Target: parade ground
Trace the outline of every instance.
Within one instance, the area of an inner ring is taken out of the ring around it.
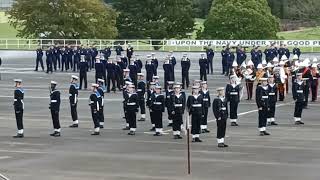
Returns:
[[[121,92],[112,93],[105,95],[105,127],[101,132],[101,136],[90,136],[93,129],[93,124],[88,103],[90,90],[80,91],[79,97],[78,112],[80,124],[78,129],[71,129],[67,127],[72,123],[68,95],[69,82],[72,74],[78,75],[78,73],[66,72],[58,72],[51,74],[33,71],[35,62],[35,51],[0,51],[0,55],[2,59],[0,87],[0,174],[10,180],[156,180],[270,180],[319,180],[320,174],[320,106],[319,102],[309,103],[309,108],[304,110],[302,118],[306,125],[300,126],[294,125],[293,117],[294,105],[291,93],[291,87],[284,102],[278,102],[276,113],[276,118],[279,125],[266,128],[271,136],[258,137],[258,118],[257,107],[254,100],[246,101],[246,89],[238,110],[239,120],[239,127],[231,127],[228,121],[226,143],[230,147],[222,149],[217,147],[216,137],[216,123],[213,116],[212,109],[209,110],[209,134],[201,134],[202,143],[191,143],[191,175],[187,175],[187,149],[186,136],[181,140],[174,140],[171,129],[167,125],[167,112],[164,113],[164,136],[156,137],[149,130],[151,126],[148,112],[146,122],[137,122],[137,131],[136,136],[128,136],[126,131],[121,130],[124,126]],[[22,78],[25,91],[25,106],[24,115],[25,139],[13,139],[12,135],[16,135],[16,127],[13,106],[14,78]],[[49,84],[51,80],[57,80],[62,99],[60,115],[60,121],[62,126],[61,137],[56,138],[49,136],[53,129],[49,108]],[[226,85],[228,81],[227,77],[221,75],[221,58],[220,53],[216,53],[214,60],[214,75],[208,75],[208,83],[212,100],[215,96],[215,88]],[[199,79],[199,53],[188,53],[192,63],[190,70],[190,80]],[[175,74],[177,81],[181,81],[181,71],[180,60],[183,53],[175,53],[177,60]],[[163,82],[163,74],[162,61],[166,53],[156,52],[159,62],[158,74]],[[94,80],[94,72],[90,71],[88,78],[88,89]],[[137,52],[144,61],[147,54],[152,52]],[[320,54],[303,54],[302,57],[308,57],[312,58]],[[190,89],[185,91],[190,94]]]

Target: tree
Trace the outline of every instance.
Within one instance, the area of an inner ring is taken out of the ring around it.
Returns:
[[[117,21],[117,27],[119,31],[119,38],[149,38],[153,39],[174,38],[181,38],[186,37],[188,32],[193,32],[194,22],[190,0],[118,0],[114,2],[113,7],[118,10],[119,14]]]
[[[43,36],[46,38],[81,38],[86,39],[101,38],[115,38],[117,35],[117,30],[115,26],[116,22],[117,14],[112,8],[104,4],[102,0],[27,0],[16,0],[12,8],[8,12],[10,23],[12,26],[18,30],[18,37],[27,38],[37,38]]]
[[[192,7],[194,10],[195,17],[200,18],[204,18],[202,19],[206,18],[209,13],[211,5],[212,5],[213,0],[192,0]]]
[[[276,34],[279,30],[279,20],[271,14],[271,11],[266,0],[214,0],[210,13],[207,19],[204,24],[204,30],[201,34],[201,38],[220,39],[272,39],[277,38]]]

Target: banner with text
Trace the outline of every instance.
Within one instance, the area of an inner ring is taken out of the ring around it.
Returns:
[[[296,46],[301,47],[315,47],[320,46],[320,40],[167,40],[167,45],[172,46],[210,46],[208,45],[215,46],[225,46],[229,45],[231,47],[238,46],[238,45],[246,47],[251,46],[265,46],[270,45],[274,43],[278,46],[282,44],[286,44],[288,47],[292,47]]]

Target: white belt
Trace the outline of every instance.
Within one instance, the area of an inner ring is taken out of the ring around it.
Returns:
[[[230,95],[238,95],[238,92],[230,92]]]
[[[51,102],[55,103],[56,102],[58,101],[56,100],[51,100]]]
[[[192,107],[202,107],[202,104],[193,104]]]
[[[226,107],[222,107],[221,110],[226,110]]]
[[[273,95],[272,96],[276,94],[274,93],[269,93],[269,95]]]
[[[136,103],[127,103],[127,105],[136,105]]]
[[[141,89],[137,89],[137,92],[141,92],[143,90]]]
[[[14,102],[18,101],[16,100],[18,99],[14,99]]]
[[[69,96],[72,96],[72,94],[69,94]]]
[[[208,101],[208,98],[204,98],[203,101]]]
[[[153,104],[157,105],[161,105],[163,103],[159,102],[154,102]]]
[[[173,106],[178,107],[182,107],[182,104],[176,104]]]
[[[297,93],[303,93],[303,90],[297,90]]]
[[[262,98],[267,99],[269,97],[267,96],[262,96]]]
[[[317,80],[319,78],[313,77],[314,80]]]
[[[170,96],[167,96],[167,98],[170,98]]]

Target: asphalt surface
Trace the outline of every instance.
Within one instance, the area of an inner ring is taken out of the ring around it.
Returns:
[[[43,72],[34,72],[35,52],[21,51],[0,51],[0,56],[3,60],[3,64],[0,69],[2,76],[0,84],[0,173],[11,180],[86,180],[90,179],[103,180],[183,180],[187,179],[200,180],[228,180],[232,179],[247,180],[278,180],[282,179],[299,180],[318,180],[320,176],[320,140],[319,103],[310,103],[309,109],[304,110],[303,114],[304,126],[293,126],[293,112],[294,108],[290,91],[284,102],[279,102],[276,112],[276,118],[279,126],[267,128],[271,135],[267,137],[258,137],[257,120],[257,109],[254,101],[242,100],[238,111],[240,127],[227,127],[226,143],[231,147],[223,149],[216,148],[216,126],[211,108],[209,112],[209,134],[201,134],[202,143],[191,143],[191,175],[187,175],[187,165],[186,136],[181,140],[174,140],[170,128],[164,127],[166,134],[160,137],[153,137],[149,130],[151,126],[148,113],[146,122],[138,122],[136,136],[129,136],[121,129],[124,125],[121,92],[106,94],[105,113],[106,124],[99,137],[90,136],[93,126],[88,104],[89,91],[80,91],[80,98],[78,107],[80,128],[71,130],[68,126],[72,123],[68,101],[68,91],[70,76],[75,73],[70,72],[47,74]],[[13,78],[22,78],[24,82],[25,96],[25,112],[24,116],[25,134],[25,139],[13,139],[12,135],[16,134],[16,127],[13,108]],[[58,88],[62,93],[61,113],[62,137],[55,138],[48,136],[52,131],[52,123],[48,108],[49,100],[49,92],[48,88],[50,80],[54,80],[59,83]],[[221,75],[220,55],[216,55],[214,62],[214,75],[207,76],[212,98],[216,87],[225,86],[228,81],[226,77]],[[190,79],[199,79],[198,53],[190,53],[192,63],[190,73]],[[176,68],[176,79],[181,80],[180,59],[183,53],[175,53],[178,60]],[[162,62],[159,67],[160,80],[163,80]],[[89,83],[94,81],[93,72],[89,72]],[[167,125],[167,113],[164,113],[164,125]],[[166,53],[156,53],[159,59]],[[138,52],[144,56],[151,52]],[[304,56],[312,57],[319,54],[309,54]]]

